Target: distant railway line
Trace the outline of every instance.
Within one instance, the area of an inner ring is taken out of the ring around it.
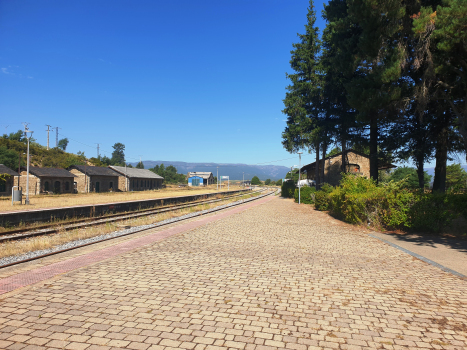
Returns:
[[[170,205],[157,208],[144,209],[128,213],[107,214],[103,217],[95,218],[96,217],[74,219],[70,221],[45,224],[31,228],[26,227],[17,229],[10,230],[6,232],[0,233],[0,243],[6,241],[16,240],[57,233],[60,231],[67,231],[80,228],[121,221],[139,217],[153,215],[176,210],[188,208],[204,204],[208,204],[223,201],[234,198],[261,192],[264,190],[254,191],[254,192],[238,194],[215,199],[202,200],[178,205]]]
[[[245,196],[245,193],[224,197],[220,199],[215,199],[203,200],[179,205],[175,205],[154,209],[146,209],[132,213],[114,214],[98,219],[94,218],[84,218],[75,220],[71,222],[55,224],[42,225],[33,229],[29,228],[18,229],[0,234],[0,243],[8,241],[12,241],[53,234],[69,230],[115,222],[177,210],[207,204],[219,202],[240,197]],[[57,254],[89,245],[140,232],[153,228],[154,227],[134,230],[131,232],[112,238],[108,238],[90,243],[75,246],[71,248],[64,249],[22,260],[17,261],[0,266],[2,268],[41,258],[48,256]],[[247,201],[255,200],[276,192],[261,188],[259,190],[247,193],[247,195],[256,194],[258,195],[235,204],[236,205],[242,204]],[[157,223],[156,226],[161,226],[188,219],[193,216],[182,218],[176,218],[166,223]],[[197,215],[205,215],[226,208],[221,206],[207,210]]]

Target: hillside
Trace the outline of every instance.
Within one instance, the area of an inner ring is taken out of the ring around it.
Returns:
[[[236,163],[238,164],[220,163],[198,163],[175,161],[159,161],[145,160],[143,162],[145,169],[152,168],[156,165],[164,164],[165,166],[172,165],[177,168],[177,172],[186,174],[193,171],[212,172],[216,177],[217,171],[217,167],[219,167],[219,176],[229,176],[231,180],[242,180],[244,171],[244,178],[249,180],[256,175],[262,180],[270,179],[273,180],[277,180],[285,177],[286,173],[291,169],[284,166],[272,165],[251,165]],[[136,167],[137,162],[131,164]]]
[[[71,165],[84,164],[85,158],[79,155],[69,153],[57,148],[51,148],[48,150],[43,146],[37,143],[31,142],[30,147],[31,166],[66,168]],[[21,165],[26,166],[26,157],[27,145],[23,142],[14,140],[10,140],[3,137],[0,140],[0,163],[1,163],[14,170],[18,169],[19,156],[21,155]]]

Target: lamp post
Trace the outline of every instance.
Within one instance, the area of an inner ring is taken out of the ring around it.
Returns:
[[[25,126],[25,130],[24,132],[27,139],[27,169],[26,188],[26,197],[25,204],[28,205],[30,204],[29,199],[29,168],[30,164],[29,153],[29,149],[30,139],[32,136],[33,131],[29,131],[27,127],[28,126]],[[30,133],[30,135],[28,138],[27,133]]]
[[[301,201],[300,194],[300,190],[301,186],[300,182],[300,178],[301,162],[301,154],[304,152],[298,152],[299,156],[299,178],[298,182],[299,196],[299,205],[300,203],[300,199]]]

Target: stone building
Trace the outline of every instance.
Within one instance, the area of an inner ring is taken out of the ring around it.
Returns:
[[[0,174],[4,174],[8,175],[5,181],[0,180],[0,196],[11,196],[12,192],[12,188],[14,185],[18,185],[17,180],[19,178],[19,174],[6,166],[2,164],[0,164]]]
[[[145,169],[131,168],[119,166],[109,166],[109,168],[113,170],[119,174],[118,187],[118,191],[142,191],[147,190],[158,189],[162,187],[162,183],[164,178],[160,176],[149,170]]]
[[[43,193],[73,193],[74,175],[65,169],[57,168],[46,168],[29,166],[29,195],[37,195]],[[26,193],[27,179],[27,167],[21,167],[20,185],[23,189],[23,193]]]
[[[351,149],[344,151],[345,166],[342,165],[342,152],[324,159],[324,179],[319,178],[321,183],[328,183],[334,186],[338,185],[342,177],[341,173],[350,173],[364,176],[368,178],[370,177],[370,161],[369,156]],[[315,176],[316,162],[313,162],[302,167],[301,172],[304,176],[306,173],[306,178],[310,180],[316,180]],[[397,167],[391,164],[390,164],[380,165],[379,170]],[[320,160],[320,175],[323,164],[323,160]]]
[[[76,176],[75,181],[75,187],[77,192],[82,193],[97,192],[95,193],[117,191],[118,188],[119,174],[110,168],[84,165],[73,165],[67,168],[70,172]]]
[[[187,176],[188,180],[188,186],[205,186],[209,185],[214,184],[214,177],[212,173],[213,172],[189,172]]]

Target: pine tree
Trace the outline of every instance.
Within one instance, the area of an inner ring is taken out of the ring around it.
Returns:
[[[287,125],[282,135],[282,144],[287,151],[294,153],[302,149],[315,150],[317,159],[319,160],[319,147],[322,142],[326,142],[326,133],[323,127],[322,122],[323,113],[321,107],[322,75],[322,68],[320,64],[320,57],[321,43],[319,39],[319,29],[315,26],[316,18],[313,2],[314,1],[310,0],[307,16],[307,23],[305,26],[305,34],[297,34],[301,42],[293,44],[294,50],[291,51],[291,56],[290,64],[295,73],[285,75],[292,83],[286,87],[287,91],[284,101],[285,108],[282,112],[288,116],[287,121]]]

